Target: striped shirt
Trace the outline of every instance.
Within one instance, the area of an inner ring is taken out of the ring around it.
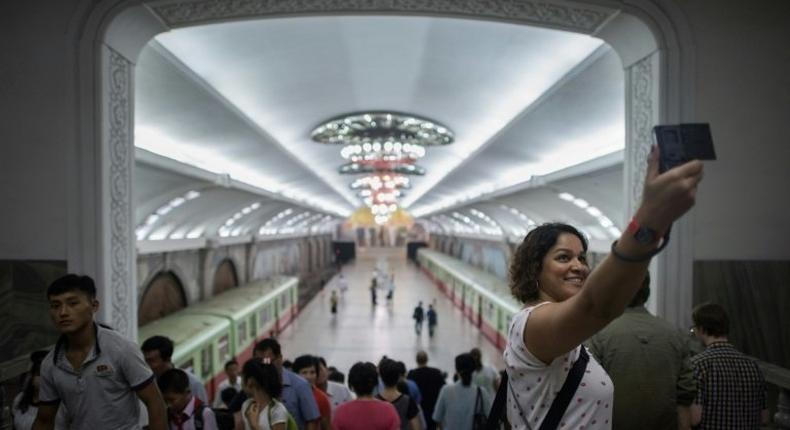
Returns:
[[[766,408],[765,383],[764,377],[755,362],[737,350],[729,342],[716,342],[709,345],[706,350],[692,358],[692,365],[698,391],[695,402],[702,406],[702,419],[698,428],[703,430],[724,429],[730,430],[749,429],[759,429],[761,422],[761,411]]]

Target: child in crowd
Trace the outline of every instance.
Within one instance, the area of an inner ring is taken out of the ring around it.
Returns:
[[[169,429],[174,430],[218,430],[214,412],[199,399],[191,394],[189,377],[183,370],[174,368],[166,371],[158,378],[157,382],[168,408]]]
[[[282,393],[282,381],[276,367],[272,364],[265,364],[254,358],[247,361],[243,366],[242,375],[243,388],[249,397],[243,404],[241,409],[243,416],[243,429],[248,430],[285,430],[296,425],[294,421],[292,425],[288,422],[293,420],[285,406],[277,399]]]

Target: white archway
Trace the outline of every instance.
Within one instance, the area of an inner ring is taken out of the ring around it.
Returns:
[[[95,275],[101,287],[100,298],[104,303],[101,318],[129,336],[136,336],[136,283],[134,277],[134,242],[131,200],[133,153],[133,68],[140,50],[155,35],[175,28],[234,20],[306,15],[357,14],[425,15],[499,21],[550,28],[593,35],[604,40],[614,48],[623,62],[626,80],[626,155],[624,181],[626,214],[631,214],[640,197],[645,160],[651,143],[651,127],[657,123],[690,120],[693,56],[688,29],[682,17],[668,2],[641,0],[626,3],[621,1],[506,0],[495,2],[480,0],[457,2],[426,0],[403,2],[392,0],[356,1],[348,0],[281,1],[161,0],[149,1],[112,0],[102,2],[91,11],[87,20],[78,22],[71,30],[80,40],[78,65],[80,69],[80,136],[83,146],[79,161],[83,171],[93,173],[82,176],[78,185],[82,198],[78,209],[70,212],[72,224],[80,227],[73,234],[81,239],[69,255],[69,266]],[[684,220],[675,225],[673,241],[657,261],[654,275],[659,314],[678,324],[688,322],[691,302],[693,258],[690,221]],[[85,210],[94,216],[80,217]]]

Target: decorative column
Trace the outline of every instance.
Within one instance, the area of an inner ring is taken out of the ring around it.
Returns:
[[[660,51],[656,51],[625,68],[626,88],[626,152],[624,169],[625,207],[626,224],[639,206],[641,201],[648,156],[653,142],[652,127],[662,121],[659,90],[661,86]],[[674,224],[669,245],[650,265],[652,293],[649,308],[669,321],[680,327],[685,327],[690,319],[692,299],[692,274],[693,266],[692,237],[690,237],[690,215],[686,215]]]
[[[137,332],[137,292],[134,267],[135,253],[131,188],[134,158],[133,133],[133,62],[105,44],[101,48],[101,66],[100,76],[102,88],[101,118],[102,144],[99,149],[99,158],[102,170],[100,190],[101,208],[100,226],[104,255],[99,256],[101,266],[100,275],[97,280],[101,301],[99,319],[131,339],[136,340]]]

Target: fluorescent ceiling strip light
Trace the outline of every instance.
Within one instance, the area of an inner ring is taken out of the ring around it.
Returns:
[[[493,139],[503,130],[544,95],[557,85],[562,82],[566,75],[573,73],[575,69],[586,65],[585,61],[604,43],[599,39],[583,36],[568,41],[554,59],[554,63],[524,74],[524,79],[513,87],[508,96],[499,99],[499,103],[489,106],[490,115],[486,121],[480,121],[469,131],[462,135],[457,134],[455,143],[449,147],[455,157],[447,157],[447,161],[440,166],[431,168],[432,173],[425,177],[403,201],[402,206],[408,208],[449,174],[463,163],[465,159],[473,155]]]
[[[234,160],[223,153],[197,147],[177,141],[154,128],[141,126],[135,128],[135,146],[164,157],[211,172],[218,175],[227,175],[239,181],[275,194],[279,194],[287,198],[323,211],[330,211],[344,217],[350,215],[351,211],[347,208],[336,205],[328,201],[314,197],[300,190],[290,189],[270,176],[264,175],[259,171],[239,165]]]

